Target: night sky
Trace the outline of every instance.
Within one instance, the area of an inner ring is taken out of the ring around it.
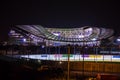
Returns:
[[[101,27],[110,28],[115,30],[115,35],[120,33],[120,11],[120,5],[118,1],[119,0],[81,0],[77,2],[73,1],[60,1],[56,0],[56,1],[51,0],[45,1],[39,0],[39,2],[35,1],[36,0],[32,1],[26,2],[28,1],[20,2],[15,0],[15,1],[10,2],[5,2],[5,1],[0,3],[0,24],[0,41],[5,40],[7,40],[8,36],[7,35],[11,26],[12,28],[14,25],[18,25],[29,24],[27,25],[36,24],[41,25],[45,27],[61,27],[59,28],[68,27],[77,27],[90,26]]]

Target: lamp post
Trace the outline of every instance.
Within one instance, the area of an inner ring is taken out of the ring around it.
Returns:
[[[75,45],[73,46],[74,48],[74,56],[75,54],[76,55],[75,49]],[[75,59],[75,55],[74,57],[74,61]]]
[[[70,46],[68,44],[68,71],[67,76],[67,80],[70,80],[70,57],[69,59],[70,55]]]
[[[83,52],[82,50],[83,60],[83,65],[82,63],[83,68],[82,70],[83,80],[84,80],[84,54],[85,50],[84,52],[85,47],[84,44],[82,48]]]
[[[60,61],[60,44],[58,48],[59,59]]]

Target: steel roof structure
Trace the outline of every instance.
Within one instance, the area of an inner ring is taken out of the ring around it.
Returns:
[[[56,41],[69,42],[81,42],[85,41],[87,42],[95,40],[97,41],[103,39],[108,38],[112,36],[114,32],[112,29],[102,28],[94,27],[86,26],[78,28],[46,28],[40,25],[17,25],[16,28],[18,28],[22,30],[22,32],[25,31],[36,36],[44,39]]]

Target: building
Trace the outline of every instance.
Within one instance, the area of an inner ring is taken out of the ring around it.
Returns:
[[[72,45],[78,45],[82,46],[85,45],[92,46],[97,45],[97,46],[101,44],[101,40],[109,38],[113,35],[114,31],[112,29],[102,28],[87,26],[82,27],[78,28],[46,28],[39,25],[15,25],[17,26],[12,29],[11,30],[9,34],[10,38],[9,44],[10,43],[11,44],[16,44],[20,45],[22,44],[26,45],[31,44],[35,45],[52,46],[58,46],[71,44]]]

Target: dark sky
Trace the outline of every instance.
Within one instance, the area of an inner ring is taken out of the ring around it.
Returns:
[[[7,35],[9,30],[11,26],[23,24],[29,24],[27,25],[35,24],[39,24],[46,27],[74,27],[91,26],[100,27],[111,28],[115,30],[115,34],[118,34],[120,29],[120,5],[118,1],[118,0],[79,0],[76,2],[75,0],[73,1],[62,1],[55,0],[57,1],[49,0],[47,1],[43,0],[39,0],[39,2],[35,1],[36,0],[32,1],[26,2],[28,1],[20,2],[15,0],[15,1],[10,2],[5,2],[5,1],[0,3],[1,7],[0,5],[0,25],[1,29],[0,30],[0,41],[2,40],[6,40],[8,36]]]

